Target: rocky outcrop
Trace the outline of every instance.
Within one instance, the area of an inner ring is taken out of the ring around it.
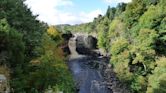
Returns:
[[[91,36],[85,36],[81,35],[83,36],[77,36],[76,41],[76,51],[80,54],[87,55],[91,55],[95,54],[96,56],[96,53],[92,51],[95,49],[97,49],[97,39],[95,37]]]
[[[80,48],[94,49],[98,48],[97,47],[97,39],[94,37],[90,35],[91,36],[78,36],[76,39],[77,42],[76,43],[77,47]]]
[[[86,47],[89,49],[97,49],[97,39],[94,37],[90,35],[91,36],[89,36],[84,39],[85,44],[85,48]]]
[[[72,37],[73,37],[72,33],[64,33],[63,35],[62,33],[62,38],[66,41],[67,41]]]

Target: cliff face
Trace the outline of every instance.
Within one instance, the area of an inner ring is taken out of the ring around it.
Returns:
[[[77,43],[76,41],[76,49],[78,53],[83,54],[91,54],[92,50],[97,49],[97,39],[91,36],[85,36],[81,35],[83,36],[77,36],[76,39]]]

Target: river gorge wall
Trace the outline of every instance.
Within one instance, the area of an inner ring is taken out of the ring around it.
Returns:
[[[97,39],[94,37],[90,35],[89,36],[79,35],[72,35],[72,36],[69,40],[68,45],[70,52],[68,64],[70,70],[76,83],[77,93],[130,93],[125,85],[122,84],[116,77],[116,75],[113,70],[111,65],[109,63],[109,57],[105,56],[102,55],[97,47]]]

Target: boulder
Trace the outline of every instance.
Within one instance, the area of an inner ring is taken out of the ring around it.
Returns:
[[[92,36],[85,36],[81,35],[83,36],[77,36],[76,41],[76,51],[80,54],[93,54],[92,51],[92,50],[97,48],[97,39]]]
[[[89,37],[86,37],[84,41],[85,43],[85,47],[89,48],[90,49],[96,49],[97,47],[97,39],[96,38],[92,36],[87,36]]]
[[[85,45],[84,38],[86,37],[82,36],[77,36],[76,41],[76,51],[80,54],[89,54],[90,52],[90,51]]]

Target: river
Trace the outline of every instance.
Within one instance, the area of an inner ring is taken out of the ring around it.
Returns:
[[[104,59],[106,58],[98,57],[100,56],[96,57],[87,55],[81,55],[77,53],[76,48],[76,40],[73,38],[71,38],[68,43],[69,47],[71,53],[69,58],[68,65],[75,81],[77,90],[78,93],[111,93],[113,92],[109,89],[104,81],[104,79],[102,74],[102,70],[104,66],[103,62],[104,64],[105,62],[103,61],[108,61]]]

